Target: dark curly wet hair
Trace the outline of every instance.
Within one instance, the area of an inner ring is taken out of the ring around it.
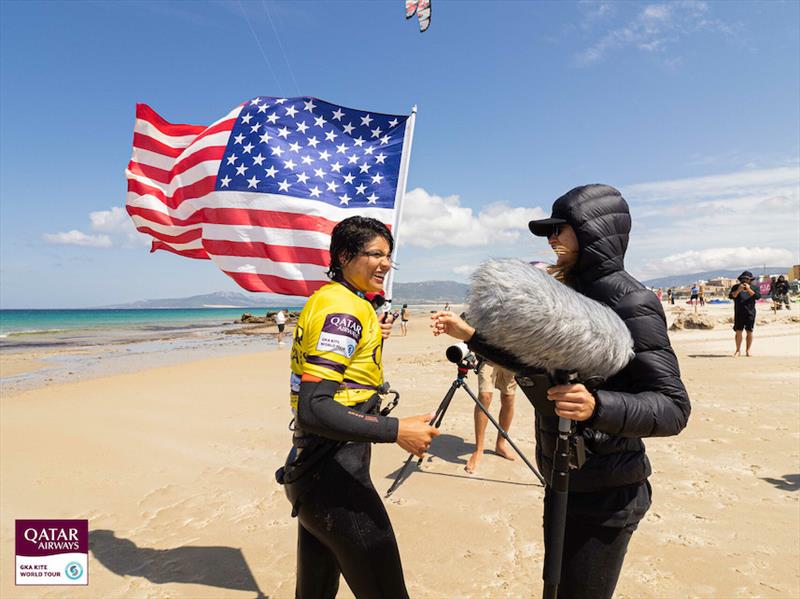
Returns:
[[[339,280],[343,279],[342,263],[350,260],[363,250],[366,245],[377,236],[383,237],[388,242],[390,254],[393,250],[394,242],[391,232],[385,224],[373,218],[354,216],[343,220],[336,225],[332,232],[330,247],[330,265],[326,275],[333,280]]]

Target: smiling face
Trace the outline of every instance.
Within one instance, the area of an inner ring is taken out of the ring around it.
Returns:
[[[347,261],[341,260],[343,277],[355,288],[365,293],[382,291],[385,278],[392,266],[389,243],[383,236],[376,235],[362,247],[361,251]]]
[[[577,261],[579,254],[580,246],[574,230],[570,225],[565,224],[557,227],[548,238],[548,242],[557,256],[557,261],[556,265],[564,271],[568,271]]]

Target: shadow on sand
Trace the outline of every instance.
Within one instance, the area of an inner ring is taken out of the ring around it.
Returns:
[[[800,490],[800,474],[788,474],[779,479],[767,477],[762,477],[763,480],[773,485],[778,489],[793,492]]]
[[[466,464],[466,460],[460,456],[471,454],[475,448],[474,444],[468,444],[460,437],[446,433],[434,438],[427,453],[426,458],[435,457],[447,462],[455,464]]]
[[[462,438],[449,434],[442,434],[434,439],[423,461],[429,461],[434,457],[450,463],[466,465],[467,460],[460,456],[471,454],[475,449],[475,444],[467,443]],[[417,466],[418,458],[414,458],[403,478],[404,481],[416,471],[427,475],[442,476],[521,486],[540,486],[538,482],[528,483],[486,478],[469,474],[456,474],[425,471],[420,471]],[[400,475],[403,466],[401,464],[397,469],[386,475],[387,479],[394,481]],[[496,455],[494,451],[487,451],[484,453]]]
[[[730,354],[689,354],[688,357],[693,358],[729,358],[733,356]]]
[[[116,537],[113,530],[95,530],[89,534],[89,544],[91,552],[100,563],[112,572],[121,576],[140,576],[157,585],[174,582],[196,584],[219,588],[254,592],[257,599],[268,599],[259,588],[240,549],[218,546],[190,546],[164,550],[138,547],[133,541]]]

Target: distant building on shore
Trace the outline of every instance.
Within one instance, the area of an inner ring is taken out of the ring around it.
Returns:
[[[726,277],[716,277],[708,280],[705,284],[705,295],[709,297],[720,297],[727,298],[729,291],[733,285],[739,282],[735,279]]]
[[[707,280],[699,279],[694,283],[701,287],[706,300],[717,298],[727,299],[731,288],[739,282],[737,279],[723,276],[713,276]],[[759,289],[763,296],[768,299],[773,282],[783,273],[761,274],[755,276],[755,283],[759,284]],[[788,271],[786,277],[790,285],[790,294],[800,293],[800,265],[794,265]],[[690,298],[692,284],[687,285],[678,285],[671,287],[675,299],[684,300]],[[663,301],[667,301],[667,287],[663,287]]]

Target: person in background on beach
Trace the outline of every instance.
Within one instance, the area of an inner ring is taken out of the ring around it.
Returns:
[[[443,311],[449,311],[450,309],[450,305],[448,301],[444,306]]]
[[[658,288],[656,292],[656,295],[659,302],[662,302],[663,300],[663,290],[660,288]]]
[[[501,406],[499,414],[499,423],[507,433],[513,420],[515,396],[517,385],[513,372],[485,360],[478,372],[479,392],[479,400],[484,407],[488,409],[492,403],[494,389],[500,390],[501,398]],[[483,455],[485,431],[488,423],[488,417],[475,405],[474,412],[474,424],[476,439],[476,447],[465,467],[465,472],[474,473]],[[498,432],[495,447],[496,454],[509,460],[515,460],[513,453],[508,447],[505,438]]]
[[[699,293],[698,297],[699,303],[701,307],[704,307],[705,303],[705,298],[704,296],[705,292],[705,288],[703,284],[699,284]]]
[[[667,293],[667,299],[669,304],[674,304],[674,294],[672,288],[668,288]]]
[[[401,330],[402,336],[406,336],[408,331],[408,323],[410,316],[410,311],[407,304],[403,304],[402,310],[400,315],[401,321]]]
[[[277,336],[278,344],[283,346],[283,339],[286,321],[286,316],[282,308],[274,315],[274,319],[277,326],[278,331]]]
[[[548,389],[548,399],[554,402],[556,415],[575,421],[586,446],[586,462],[570,474],[563,561],[558,596],[562,599],[611,599],[631,536],[651,505],[650,463],[641,438],[677,435],[686,425],[691,411],[690,401],[680,375],[677,359],[669,340],[664,312],[654,295],[623,269],[631,223],[628,205],[617,190],[607,185],[589,185],[573,189],[554,201],[551,218],[531,221],[528,226],[534,235],[546,237],[558,260],[549,270],[552,275],[576,291],[611,308],[626,324],[633,339],[635,356],[625,368],[591,391],[582,384],[558,385]],[[466,342],[473,352],[510,368],[518,361],[502,348],[489,345],[479,331],[451,312],[440,312],[431,316],[434,336],[444,333]],[[558,426],[557,418],[536,413],[536,458],[545,480],[551,478]],[[545,490],[545,508],[553,501],[549,484]],[[553,549],[545,546],[545,560]]]
[[[689,302],[696,307],[699,300],[699,287],[696,283],[692,285],[690,292],[690,298]]]
[[[741,356],[740,352],[742,340],[742,331],[746,329],[746,356],[751,356],[751,349],[753,338],[753,332],[756,316],[756,302],[761,296],[757,288],[751,286],[754,277],[750,271],[745,271],[738,277],[739,283],[732,286],[728,297],[734,301],[734,314],[735,348],[734,357]]]
[[[292,444],[285,466],[276,472],[276,479],[285,485],[285,492],[299,521],[295,599],[335,599],[341,573],[355,596],[361,598],[408,599],[398,547],[386,510],[370,479],[371,443],[396,443],[405,451],[421,457],[439,431],[428,424],[433,413],[400,419],[379,414],[379,389],[384,383],[382,365],[383,339],[390,334],[392,322],[379,323],[374,304],[367,301],[367,294],[380,291],[392,265],[393,238],[388,228],[377,219],[354,216],[339,222],[332,231],[328,276],[332,281],[315,292],[308,300],[299,317],[294,334],[291,356],[290,396],[295,425]]]
[[[775,309],[778,310],[782,309],[784,303],[788,311],[792,308],[789,302],[789,284],[785,279],[784,275],[780,275],[774,285],[772,293],[772,298],[775,305]]]

